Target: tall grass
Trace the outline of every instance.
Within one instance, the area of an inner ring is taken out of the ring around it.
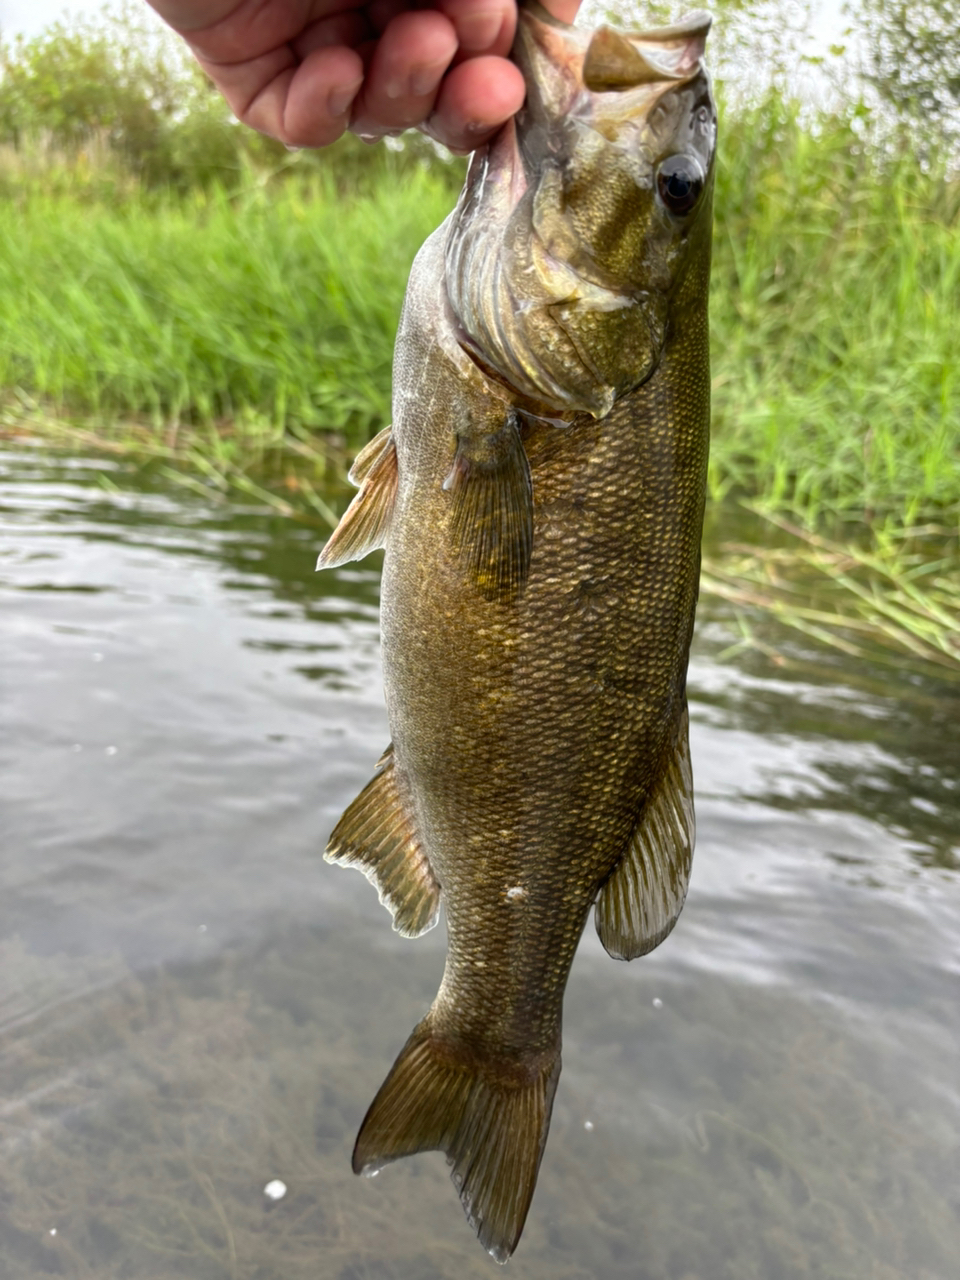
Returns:
[[[956,505],[960,499],[960,184],[925,170],[909,151],[895,156],[871,151],[860,136],[858,114],[804,120],[797,106],[771,95],[762,106],[729,119],[719,165],[712,309],[715,403],[712,486],[719,495],[732,487],[762,497],[771,506],[791,506],[810,519],[827,510],[866,518],[892,513],[908,525],[929,508]]]
[[[0,199],[0,388],[69,416],[146,422],[159,431],[176,424],[268,423],[275,434],[335,433],[354,449],[388,418],[391,350],[405,281],[415,250],[453,203],[449,172],[410,165],[350,192],[323,173],[267,184],[251,171],[245,189],[160,197],[133,186],[98,194],[89,167],[51,191],[22,175]],[[746,495],[813,521],[826,512],[914,524],[922,512],[960,509],[960,190],[912,160],[869,151],[857,132],[857,116],[808,119],[773,93],[762,105],[726,118],[719,168],[712,310],[714,394],[713,493]]]
[[[740,607],[765,610],[790,627],[853,657],[895,664],[899,668],[960,681],[960,570],[956,533],[935,525],[873,528],[871,538],[849,536],[839,542],[767,511],[762,527],[753,526],[750,540],[709,545],[703,563],[700,589]],[[740,612],[741,647],[758,646],[754,629]]]
[[[34,193],[5,218],[0,245],[0,384],[54,404],[62,413],[147,420],[160,429],[174,423],[215,423],[257,414],[286,429],[340,432],[357,443],[388,414],[391,353],[400,300],[415,248],[449,209],[449,185],[425,172],[412,172],[400,190],[386,188],[345,198],[319,176],[306,188],[292,182],[231,199],[217,190],[167,202],[134,198],[115,206],[85,206],[67,196]]]
[[[800,519],[791,545],[714,547],[705,564],[704,589],[748,610],[760,606],[802,631],[864,656],[891,653],[939,672],[960,662],[960,188],[911,158],[864,146],[857,116],[808,118],[773,93],[762,105],[727,115],[719,164],[712,305],[714,428],[710,481],[714,498],[733,497]],[[0,160],[0,421],[82,444],[115,442],[181,463],[174,475],[207,491],[236,486],[286,512],[300,511],[328,526],[337,518],[319,482],[330,457],[348,456],[388,420],[392,347],[403,290],[414,253],[454,202],[455,170],[412,160],[318,171],[314,162],[283,161],[284,175],[247,170],[241,185],[175,194],[150,191],[91,147],[70,159],[23,149]],[[918,539],[917,524],[934,521]]]

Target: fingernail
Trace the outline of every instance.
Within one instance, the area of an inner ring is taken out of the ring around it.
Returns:
[[[497,130],[498,126],[485,122],[472,121],[465,124],[463,131],[467,137],[471,138],[471,144],[476,146],[478,141],[484,137],[493,133]]]
[[[388,80],[384,87],[385,96],[391,99],[395,99],[408,96],[422,97],[434,92],[449,63],[449,57],[440,61],[413,69],[407,76],[398,75]]]
[[[500,7],[487,10],[471,11],[459,18],[457,24],[460,48],[467,52],[480,52],[490,47],[498,37],[503,23],[504,13]]]
[[[362,79],[350,85],[332,89],[328,97],[328,109],[332,117],[338,117],[343,115],[348,111],[362,84]]]
[[[448,63],[444,61],[443,63],[418,69],[411,74],[410,81],[410,89],[413,96],[420,97],[432,93],[438,84]]]

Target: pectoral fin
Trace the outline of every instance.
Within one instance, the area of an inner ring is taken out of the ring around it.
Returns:
[[[392,426],[388,426],[382,430],[362,448],[355,458],[352,466],[348,474],[348,478],[355,487],[359,488],[366,477],[380,458],[385,448],[392,443]]]
[[[384,545],[395,503],[398,480],[396,447],[392,438],[391,429],[387,428],[376,436],[359,454],[350,473],[350,478],[361,486],[317,560],[317,570],[332,567],[361,558]]]
[[[416,833],[414,821],[398,790],[391,745],[380,760],[381,769],[346,810],[332,833],[324,855],[326,861],[344,866],[356,866],[378,889],[380,900],[393,915],[395,929],[404,936],[416,937],[437,924],[440,902],[440,889]]]
[[[477,588],[488,599],[508,603],[526,583],[533,546],[533,496],[529,463],[515,422],[511,415],[497,431],[470,432],[458,437],[453,467],[444,485],[453,498],[451,529],[454,552],[472,576]]]
[[[595,911],[596,927],[605,949],[614,957],[629,960],[644,955],[659,945],[674,927],[687,893],[695,838],[692,776],[688,739],[688,713],[684,709],[674,744],[656,787],[647,800],[623,858],[601,891]]]

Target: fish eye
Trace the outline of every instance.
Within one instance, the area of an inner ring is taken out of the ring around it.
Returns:
[[[668,211],[676,215],[682,215],[691,211],[697,203],[704,184],[704,175],[699,162],[693,157],[682,155],[675,155],[663,160],[657,171],[657,185],[661,201]]]

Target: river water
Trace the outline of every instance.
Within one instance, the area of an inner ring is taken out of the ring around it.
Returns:
[[[395,1054],[435,993],[444,961],[443,927],[415,942],[400,939],[364,878],[321,861],[325,837],[388,741],[378,665],[376,560],[319,576],[312,571],[322,533],[248,505],[219,504],[104,458],[64,460],[27,447],[0,453],[0,1268],[4,1280],[50,1275],[131,1280],[460,1280],[497,1274],[468,1229],[438,1152],[397,1163],[373,1181],[354,1178],[348,1163],[356,1128]],[[960,707],[957,686],[857,661],[775,634],[777,654],[729,650],[738,633],[727,606],[702,601],[690,683],[699,836],[691,893],[676,931],[654,955],[628,966],[608,959],[589,924],[567,991],[563,1072],[537,1194],[510,1273],[519,1280],[774,1280],[797,1277],[956,1280],[960,1255]],[[287,1192],[274,1200],[263,1189],[278,1180]]]

